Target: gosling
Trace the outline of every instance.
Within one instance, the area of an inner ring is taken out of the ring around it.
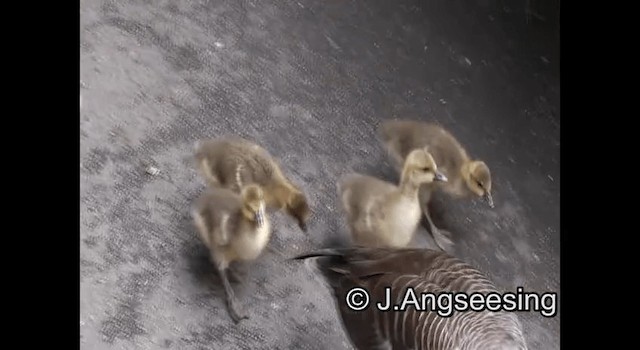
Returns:
[[[296,220],[298,225],[302,231],[307,232],[307,224],[311,211],[308,201],[304,193],[285,176],[278,163],[271,154],[262,147],[248,140],[238,137],[226,137],[217,139],[197,141],[195,145],[195,157],[197,168],[200,174],[211,187],[225,187],[237,192],[245,185],[254,183],[260,185],[263,189],[268,209],[285,210],[288,215]]]
[[[237,261],[251,261],[257,259],[266,247],[271,235],[271,224],[265,209],[264,191],[257,185],[251,184],[242,188],[239,195],[228,189],[211,187],[196,201],[192,209],[191,214],[200,238],[209,250],[210,258],[222,280],[226,296],[226,300],[230,315],[235,324],[249,317],[238,310],[236,298],[227,275],[231,263]]]
[[[409,244],[413,237],[421,218],[421,212],[418,197],[419,188],[421,184],[437,181],[446,182],[448,178],[439,171],[433,158],[426,149],[415,149],[408,155],[403,168],[399,186],[370,176],[354,173],[343,176],[338,185],[338,192],[348,220],[353,242],[358,246],[375,247],[403,247]]]
[[[491,208],[495,207],[492,195],[492,183],[490,169],[484,161],[471,159],[465,150],[452,134],[437,124],[410,120],[389,120],[381,123],[378,129],[378,133],[386,150],[395,164],[397,170],[410,152],[415,148],[428,147],[439,167],[449,180],[447,183],[429,184],[421,187],[419,196],[423,212],[427,220],[429,230],[437,243],[443,250],[452,245],[450,232],[436,227],[429,212],[429,203],[434,190],[439,189],[455,198],[483,198]]]

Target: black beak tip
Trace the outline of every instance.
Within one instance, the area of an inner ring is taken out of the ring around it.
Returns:
[[[443,173],[437,172],[434,179],[436,181],[444,182],[448,182],[448,179]]]

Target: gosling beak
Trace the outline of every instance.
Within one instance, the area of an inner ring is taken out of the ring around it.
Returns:
[[[266,214],[265,213],[265,209],[264,205],[261,205],[259,209],[256,213],[255,215],[256,221],[258,226],[263,226],[265,222],[265,218]]]
[[[436,171],[435,174],[434,181],[447,182],[448,180],[448,178],[442,173],[438,171]]]
[[[299,226],[301,230],[305,233],[307,233],[307,225],[304,221],[300,220],[298,223]]]
[[[494,202],[492,196],[493,195],[489,192],[485,192],[484,198],[486,202],[487,202],[490,207],[491,208],[495,208]]]

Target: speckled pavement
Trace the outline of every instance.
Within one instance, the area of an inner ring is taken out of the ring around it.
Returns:
[[[380,120],[397,117],[438,121],[448,127],[474,156],[484,159],[492,169],[496,207],[493,211],[480,201],[453,201],[443,196],[434,203],[436,223],[454,233],[456,254],[485,271],[504,289],[522,286],[528,291],[559,291],[559,73],[557,28],[548,25],[558,18],[540,2],[532,2],[540,16],[524,16],[525,1],[419,1],[415,0],[285,1],[183,1],[81,1],[81,338],[81,349],[350,349],[328,291],[308,265],[286,259],[346,233],[335,190],[336,179],[345,172],[358,171],[394,181],[398,180],[373,131]],[[286,173],[306,190],[315,212],[306,235],[282,213],[273,216],[275,231],[270,250],[246,269],[245,284],[235,290],[251,318],[235,326],[226,312],[222,289],[188,216],[189,206],[204,188],[190,162],[195,139],[235,133],[256,140],[280,159]],[[559,314],[551,319],[534,312],[520,314],[531,349],[559,349]],[[422,228],[415,244],[432,243]],[[155,176],[144,171],[151,165],[160,171]]]

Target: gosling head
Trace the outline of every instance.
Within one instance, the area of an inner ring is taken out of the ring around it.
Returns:
[[[264,193],[261,187],[252,183],[243,188],[241,194],[243,203],[242,212],[245,218],[250,221],[255,222],[258,227],[261,227],[266,222],[266,215]]]
[[[465,170],[469,173],[464,176],[467,185],[470,190],[479,197],[483,198],[491,208],[494,208],[494,204],[491,192],[492,183],[490,171],[487,165],[482,161],[477,161],[477,160],[469,163]]]
[[[416,149],[409,153],[406,159],[403,173],[405,174],[412,183],[419,184],[435,182],[447,182],[448,180],[446,176],[437,169],[436,163],[431,154],[429,153],[427,148]]]
[[[297,191],[291,194],[288,201],[286,205],[286,210],[288,214],[296,219],[301,230],[307,233],[307,222],[311,214],[311,211],[305,195],[301,192]]]

